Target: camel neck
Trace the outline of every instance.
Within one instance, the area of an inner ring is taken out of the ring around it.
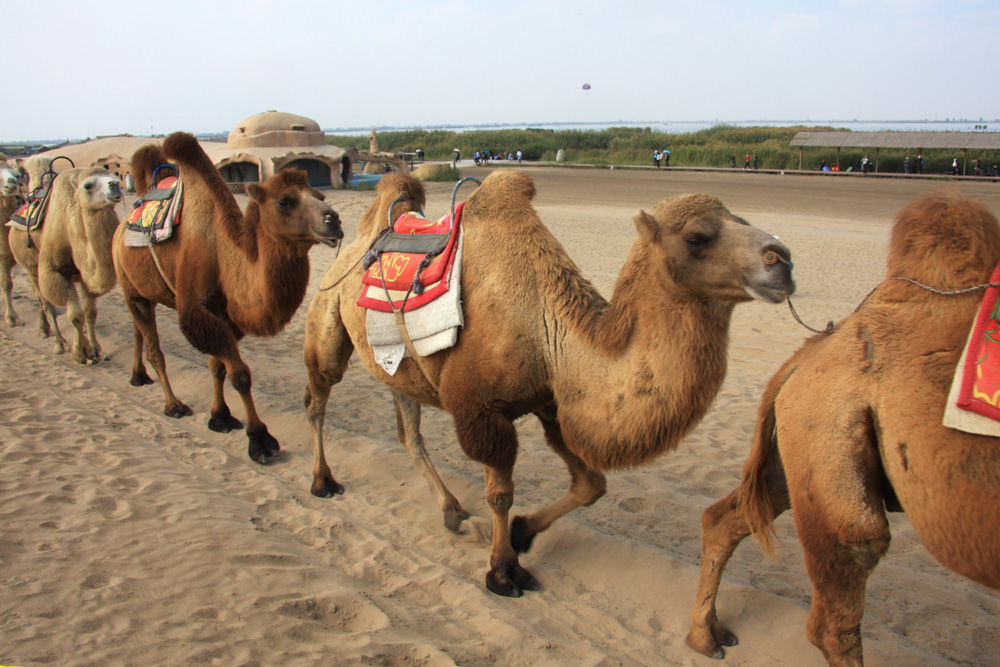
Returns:
[[[644,274],[625,266],[612,300],[600,315],[595,326],[576,343],[566,342],[559,346],[561,358],[556,363],[555,392],[564,431],[575,452],[596,468],[619,468],[641,464],[673,448],[703,418],[725,377],[729,326],[734,305],[696,300],[677,286],[640,287],[637,277]],[[600,338],[610,332],[611,341]]]
[[[262,234],[254,240],[255,256],[250,257],[244,248],[236,246],[229,255],[232,259],[221,266],[223,286],[228,298],[228,314],[244,334],[259,336],[273,336],[283,330],[303,300],[309,277],[310,265],[308,257],[308,244],[285,248],[271,242]]]

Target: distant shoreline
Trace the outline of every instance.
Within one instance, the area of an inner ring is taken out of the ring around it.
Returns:
[[[655,131],[671,134],[686,134],[721,125],[728,125],[740,127],[789,127],[794,126],[829,127],[859,131],[1000,131],[1000,119],[904,120],[716,120],[654,121],[596,121],[509,123],[482,123],[394,126],[364,126],[321,128],[326,134],[345,136],[367,135],[373,127],[378,132],[410,131],[414,130],[462,132],[537,128],[549,130],[564,130],[572,129],[599,130],[617,127],[648,127]],[[84,142],[86,138],[51,138],[0,142],[0,146],[37,146]],[[196,137],[207,140],[223,140],[228,137],[229,131],[195,132]]]

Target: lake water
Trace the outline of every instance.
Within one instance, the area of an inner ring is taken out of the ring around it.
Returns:
[[[713,120],[709,121],[685,121],[669,122],[661,121],[629,122],[625,121],[590,123],[547,123],[438,126],[419,128],[395,127],[376,128],[377,132],[411,129],[444,130],[456,132],[466,132],[470,131],[538,128],[556,130],[601,130],[613,127],[648,127],[655,131],[669,133],[691,133],[723,124],[739,127],[785,127],[801,125],[830,127],[855,131],[960,131],[964,132],[983,131],[1000,131],[1000,120],[922,121],[797,120],[777,121],[733,121]],[[370,128],[337,128],[324,130],[327,134],[340,135],[368,135]]]

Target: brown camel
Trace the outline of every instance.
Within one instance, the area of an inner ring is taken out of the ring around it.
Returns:
[[[116,282],[111,255],[111,240],[119,221],[115,208],[122,198],[119,180],[102,167],[68,169],[58,174],[52,182],[50,198],[42,225],[29,233],[12,227],[9,237],[10,248],[16,260],[25,270],[45,306],[55,333],[55,352],[62,353],[67,345],[59,330],[53,306],[66,307],[66,315],[77,332],[71,349],[75,361],[86,364],[106,359],[96,338],[97,298],[111,290]]]
[[[463,214],[464,254],[462,281],[465,323],[456,346],[419,360],[405,359],[392,377],[375,364],[366,336],[366,311],[357,305],[362,273],[354,268],[387,219],[391,201],[408,196],[414,204],[396,206],[399,211],[426,201],[422,185],[408,176],[391,175],[381,179],[377,197],[359,224],[358,239],[332,265],[308,312],[304,355],[309,379],[305,402],[312,427],[315,457],[313,493],[339,490],[323,455],[323,418],[332,385],[340,380],[354,348],[374,377],[410,400],[442,408],[452,415],[463,453],[484,465],[486,496],[493,518],[493,542],[486,584],[491,592],[512,597],[539,587],[534,577],[519,565],[517,553],[528,549],[534,536],[568,511],[595,502],[606,490],[602,470],[639,465],[670,449],[702,418],[723,380],[726,368],[727,333],[734,304],[755,298],[778,303],[794,290],[788,250],[774,238],[732,215],[717,198],[692,194],[662,201],[649,214],[642,210],[633,218],[639,235],[608,302],[593,288],[539,218],[531,204],[534,182],[522,172],[504,170],[490,175],[468,199]],[[568,495],[541,511],[508,524],[508,513],[513,501],[513,468],[518,447],[514,419],[530,412],[542,420],[548,444],[566,461],[572,479]],[[405,429],[415,426],[405,405],[399,410],[401,439],[423,449],[419,437]]]
[[[791,507],[814,593],[806,634],[832,665],[862,665],[861,627],[866,581],[891,542],[885,511],[905,511],[924,545],[942,565],[989,587],[1000,588],[1000,440],[950,429],[941,424],[951,380],[982,296],[982,291],[943,296],[903,280],[886,280],[858,311],[840,323],[833,334],[812,337],[772,378],[762,397],[752,448],[739,488],[704,511],[701,574],[688,643],[701,653],[720,659],[737,638],[717,621],[716,598],[723,569],[736,546],[752,532],[770,553],[774,518]],[[898,214],[889,244],[888,277],[909,279],[947,292],[986,283],[1000,258],[1000,225],[984,205],[944,192],[915,200]]]
[[[166,399],[165,415],[179,417],[193,412],[172,393],[156,328],[155,306],[160,303],[177,310],[181,332],[196,349],[210,356],[208,364],[213,380],[213,400],[209,428],[222,433],[244,426],[232,416],[223,396],[226,376],[241,397],[246,412],[249,457],[262,464],[279,453],[279,444],[258,416],[251,394],[251,372],[239,354],[238,342],[244,335],[273,336],[283,330],[303,300],[309,277],[308,251],[318,242],[332,244],[344,236],[336,213],[308,183],[304,172],[287,169],[261,183],[246,186],[250,201],[244,215],[219,173],[191,134],[175,133],[166,138],[161,148],[152,144],[138,150],[131,161],[138,195],[150,189],[155,168],[169,160],[178,167],[183,186],[182,222],[176,226],[172,237],[152,247],[125,247],[125,225],[117,230],[113,243],[114,265],[134,324],[135,354],[131,383],[136,386],[152,383],[142,362],[142,347],[145,340],[147,358],[160,378]]]

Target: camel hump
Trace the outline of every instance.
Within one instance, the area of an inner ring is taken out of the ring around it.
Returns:
[[[531,204],[536,191],[533,178],[522,171],[503,169],[494,172],[484,180],[481,186],[469,197],[465,211],[470,220],[479,216],[510,219],[517,219],[526,214],[531,213],[531,219],[535,218]]]
[[[131,161],[132,174],[137,195],[142,196],[146,194],[152,185],[152,180],[156,167],[166,163],[167,159],[159,145],[149,144],[138,149],[133,155]]]
[[[196,171],[207,181],[221,180],[221,176],[215,166],[205,152],[196,138],[191,133],[177,132],[168,136],[163,143],[163,154],[169,159],[177,163],[183,168]]]
[[[380,195],[384,197],[391,196],[394,198],[403,197],[413,200],[421,207],[425,205],[426,193],[423,184],[417,179],[409,175],[393,173],[387,175],[380,179],[377,188]]]
[[[966,197],[956,189],[944,189],[917,198],[899,211],[892,230],[887,261],[887,276],[904,276],[943,289],[956,289],[985,281],[1000,260],[1000,223],[988,207],[980,201]]]

